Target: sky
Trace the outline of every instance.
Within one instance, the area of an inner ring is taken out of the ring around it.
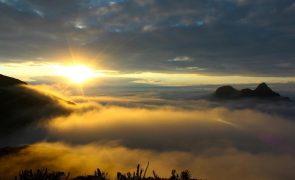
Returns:
[[[174,85],[220,84],[227,83],[255,83],[263,81],[272,82],[294,82],[295,15],[295,4],[293,0],[182,0],[85,0],[81,1],[75,0],[49,0],[0,0],[0,67],[1,73],[17,77],[29,81],[37,81],[42,84],[50,77],[59,76],[50,68],[55,65],[73,64],[77,63],[88,65],[98,71],[102,71],[110,78],[129,79],[133,82],[143,84]]]

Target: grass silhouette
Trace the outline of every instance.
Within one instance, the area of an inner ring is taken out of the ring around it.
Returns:
[[[31,170],[25,170],[20,172],[18,176],[15,177],[15,180],[109,180],[111,179],[108,174],[108,173],[102,171],[98,168],[94,173],[93,175],[82,175],[84,176],[71,177],[69,173],[62,172],[58,171],[48,171],[48,169],[39,169],[35,171]],[[166,179],[175,180],[204,180],[206,179],[202,179],[192,178],[190,171],[188,170],[181,171],[179,175],[176,170],[173,169],[171,172],[171,176],[169,177],[160,177],[154,170],[153,172],[153,176],[151,177],[146,177],[146,173],[149,166],[149,162],[145,169],[141,168],[140,164],[138,164],[136,170],[133,172],[127,172],[126,174],[119,172],[117,172],[117,177],[116,175],[117,180],[162,180]]]

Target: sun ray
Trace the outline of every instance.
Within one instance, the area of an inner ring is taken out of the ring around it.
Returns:
[[[90,68],[84,65],[71,65],[69,66],[56,66],[55,69],[57,75],[66,77],[67,78],[72,82],[74,83],[81,84],[86,81],[99,75],[99,74],[94,71]]]

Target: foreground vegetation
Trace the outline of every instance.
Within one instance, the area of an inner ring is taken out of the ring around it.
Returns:
[[[99,168],[95,171],[94,175],[89,175],[83,176],[71,177],[69,173],[54,171],[49,171],[46,169],[39,169],[35,171],[31,170],[25,170],[19,173],[19,175],[15,177],[15,180],[108,180],[110,179],[108,173],[102,172]],[[129,172],[125,174],[124,174],[120,172],[117,173],[117,180],[160,180],[164,179],[177,180],[205,180],[203,179],[192,178],[190,171],[186,170],[180,172],[180,174],[177,173],[176,170],[172,170],[171,175],[172,176],[164,178],[157,175],[155,171],[153,171],[153,176],[151,177],[146,177],[146,173],[149,165],[149,163],[145,169],[142,169],[139,164],[138,164],[135,172],[131,173]]]

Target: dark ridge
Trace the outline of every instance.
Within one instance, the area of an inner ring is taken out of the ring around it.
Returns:
[[[45,120],[49,118],[61,115],[68,115],[71,111],[70,109],[62,105],[61,102],[67,104],[71,105],[75,105],[75,103],[68,101],[56,96],[48,94],[43,94],[43,93],[28,87],[18,85],[23,85],[28,84],[17,79],[1,75],[0,76],[0,112],[1,116],[0,121],[1,121],[0,132],[0,136],[11,133],[20,129],[24,127],[41,119]]]
[[[236,89],[231,86],[223,86],[218,88],[215,92],[215,97],[226,99],[230,99],[247,98],[251,98],[249,97],[256,98],[278,98],[284,100],[289,100],[289,98],[287,97],[281,97],[280,93],[274,92],[266,83],[262,83],[258,85],[257,88],[253,90],[248,88],[240,90],[240,91]]]
[[[219,87],[216,91],[215,94],[217,97],[224,98],[234,98],[239,97],[239,91],[234,88],[231,86],[221,86],[223,87]]]
[[[23,81],[10,77],[0,74],[0,87],[12,86],[19,85],[27,85],[27,83]]]
[[[24,146],[14,147],[6,147],[0,148],[0,157],[12,155],[14,155],[18,153],[22,150],[27,148],[28,147],[30,146],[26,145],[22,145]]]

